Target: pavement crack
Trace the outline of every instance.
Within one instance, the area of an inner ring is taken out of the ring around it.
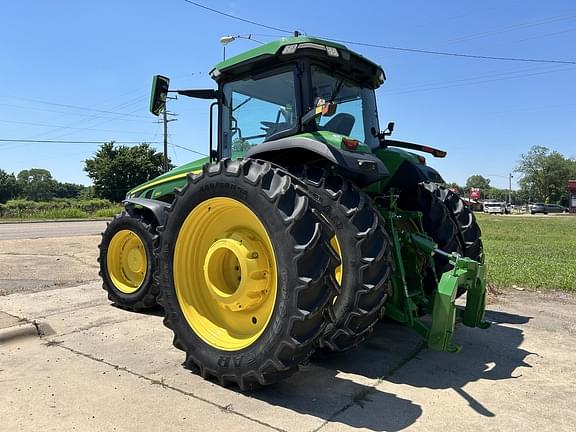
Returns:
[[[81,310],[93,308],[106,305],[110,303],[104,299],[98,303],[92,302],[88,305],[81,306],[61,309],[45,315],[38,316],[39,319],[43,319],[58,315],[65,313],[75,312]]]
[[[378,391],[377,386],[392,376],[408,363],[416,357],[427,345],[425,341],[421,341],[407,356],[400,360],[397,364],[390,368],[386,374],[376,379],[373,384],[352,395],[350,402],[349,402],[326,419],[322,423],[319,427],[315,428],[312,432],[318,432],[337,417],[352,407],[356,405],[363,407],[365,402],[372,400],[368,397]]]
[[[126,367],[114,364],[105,360],[69,347],[63,344],[63,341],[53,340],[55,341],[49,341],[46,345],[60,348],[68,351],[74,354],[99,363],[106,365],[115,369],[129,374],[146,381],[153,385],[159,385],[165,389],[174,391],[188,397],[190,397],[215,407],[224,412],[235,415],[258,424],[269,428],[279,432],[289,432],[285,430],[249,416],[234,410],[231,405],[222,405],[188,391],[179,388],[164,382],[164,377],[159,380],[151,378],[137,372],[131,370]]]
[[[133,322],[138,321],[142,321],[147,318],[134,318],[130,317],[123,319],[107,319],[109,320],[104,319],[92,324],[84,326],[81,326],[71,331],[66,333],[62,333],[58,334],[58,337],[68,336],[74,334],[83,332],[95,328],[99,328],[122,323],[129,321]]]

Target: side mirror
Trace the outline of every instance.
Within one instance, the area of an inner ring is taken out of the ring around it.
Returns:
[[[169,86],[170,79],[167,77],[159,75],[153,76],[152,89],[150,103],[150,112],[157,116],[165,109]]]
[[[389,135],[393,132],[395,125],[395,123],[393,122],[389,122],[387,126],[387,131]]]

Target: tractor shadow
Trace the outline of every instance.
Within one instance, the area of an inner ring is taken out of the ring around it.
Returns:
[[[519,325],[528,323],[532,317],[523,316],[494,311],[486,311],[486,318],[494,323],[488,330],[475,329],[459,326],[455,333],[454,342],[462,345],[462,351],[457,354],[435,352],[424,347],[421,338],[409,329],[391,322],[382,322],[377,325],[374,334],[357,349],[346,353],[317,356],[298,374],[269,388],[265,388],[251,393],[251,397],[304,414],[354,427],[378,431],[397,431],[412,425],[422,414],[423,410],[420,405],[374,386],[377,380],[427,389],[452,389],[468,402],[471,409],[483,416],[492,417],[496,415],[489,407],[485,406],[463,389],[466,384],[482,380],[494,381],[515,379],[523,373],[518,368],[531,367],[525,360],[532,353],[520,348],[524,339],[523,330],[508,325]]]
[[[111,306],[119,310],[125,311],[125,312],[137,315],[146,315],[151,316],[164,317],[164,310],[159,304],[149,309],[135,311],[122,306],[116,303],[111,303]]]

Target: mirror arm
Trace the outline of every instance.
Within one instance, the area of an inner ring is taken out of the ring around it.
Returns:
[[[221,96],[220,91],[212,89],[189,89],[187,90],[168,90],[168,92],[172,92],[184,96],[201,99],[215,99],[219,101]]]
[[[213,142],[213,107],[219,105],[217,101],[211,104],[209,109],[210,113],[209,124],[209,154],[210,162],[213,162],[218,160],[218,156],[216,151],[216,157],[214,157]]]

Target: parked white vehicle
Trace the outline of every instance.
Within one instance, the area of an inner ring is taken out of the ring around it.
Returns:
[[[483,205],[483,211],[484,213],[493,214],[504,214],[508,213],[507,207],[506,203],[502,202],[484,202]]]

